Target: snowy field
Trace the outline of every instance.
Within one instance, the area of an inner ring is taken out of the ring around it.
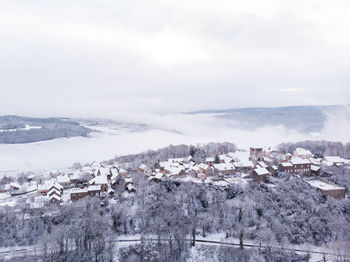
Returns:
[[[131,153],[136,153],[150,149],[156,149],[173,144],[192,144],[214,142],[234,142],[241,148],[247,148],[251,146],[273,146],[283,142],[292,142],[306,140],[317,140],[326,139],[332,141],[350,142],[350,134],[345,130],[348,130],[349,122],[347,117],[329,116],[322,132],[318,133],[301,133],[295,130],[287,130],[283,125],[275,126],[268,125],[252,130],[243,130],[228,124],[225,119],[219,119],[210,114],[193,115],[189,114],[174,114],[172,115],[162,115],[125,116],[115,120],[147,124],[151,129],[139,131],[134,131],[111,125],[91,128],[98,129],[100,133],[95,132],[86,137],[61,138],[47,141],[43,141],[24,144],[0,144],[0,176],[7,175],[14,175],[19,172],[28,171],[44,172],[53,169],[67,168],[77,161],[83,164],[88,162],[108,160],[117,155],[123,155]]]

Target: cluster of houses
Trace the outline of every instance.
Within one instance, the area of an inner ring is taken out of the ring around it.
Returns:
[[[250,181],[259,182],[269,182],[269,176],[274,176],[279,172],[285,172],[296,176],[318,190],[325,196],[331,196],[336,199],[345,199],[345,188],[323,179],[318,174],[327,167],[337,168],[350,164],[350,162],[337,156],[326,156],[322,158],[315,158],[309,150],[298,148],[291,154],[284,154],[270,148],[252,148],[248,151],[240,150],[210,157],[198,163],[190,156],[179,158],[171,158],[166,161],[158,162],[155,168],[150,168],[144,164],[140,165],[137,171],[142,174],[150,181],[158,182],[165,178],[186,180],[201,183],[211,183],[223,186],[234,183],[246,183]],[[113,198],[117,190],[127,194],[137,192],[132,179],[127,171],[115,165],[102,165],[97,162],[90,165],[82,167],[78,170],[58,171],[52,171],[40,177],[40,181],[34,181],[35,176],[29,176],[24,184],[10,183],[0,187],[0,193],[8,192],[13,196],[27,195],[26,203],[32,208],[39,208],[49,204],[56,205],[72,202],[88,197],[97,197],[101,199]]]
[[[130,193],[137,192],[132,179],[127,171],[117,166],[105,166],[94,162],[92,165],[83,167],[79,170],[63,172],[64,171],[52,171],[44,175],[41,179],[40,183],[33,181],[28,181],[20,186],[18,183],[10,183],[3,192],[8,192],[13,196],[27,195],[27,204],[32,208],[40,208],[49,204],[58,205],[75,201],[88,197],[97,197],[101,199],[111,198],[114,197],[116,188],[123,188],[123,190]],[[29,191],[27,185],[31,185]]]
[[[334,184],[326,180],[322,179],[318,176],[322,167],[334,166],[339,167],[346,164],[344,159],[336,156],[326,156],[323,158],[315,158],[310,151],[302,148],[297,148],[293,154],[283,154],[270,148],[250,148],[246,155],[242,152],[230,152],[226,154],[218,154],[217,156],[206,158],[204,162],[200,163],[196,163],[191,156],[180,158],[173,158],[158,163],[157,167],[153,170],[144,164],[139,167],[138,171],[146,175],[150,181],[160,181],[163,177],[176,178],[185,178],[189,176],[202,181],[212,181],[213,179],[226,181],[230,178],[237,176],[249,178],[256,182],[268,182],[268,177],[276,175],[278,171],[285,172],[298,176],[311,186],[317,188],[325,196],[331,196],[337,199],[345,198],[345,188]]]

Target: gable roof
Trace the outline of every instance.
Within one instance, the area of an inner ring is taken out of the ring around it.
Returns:
[[[270,174],[268,170],[267,169],[262,167],[257,167],[259,168],[255,168],[254,170],[256,174],[260,176],[262,175],[266,175]]]
[[[306,164],[310,164],[310,161],[307,159],[297,158],[299,157],[293,157],[290,161],[293,165]]]
[[[214,168],[215,168],[220,171],[231,170],[235,170],[235,166],[233,164],[227,163],[222,163],[218,164],[214,164]]]

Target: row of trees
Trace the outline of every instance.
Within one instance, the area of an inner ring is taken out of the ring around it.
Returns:
[[[165,161],[170,158],[174,158],[185,157],[191,155],[196,162],[204,162],[206,157],[215,157],[218,153],[222,153],[235,152],[237,148],[235,144],[230,143],[226,142],[227,143],[215,143],[192,145],[177,145],[175,146],[171,145],[167,147],[157,150],[151,150],[142,153],[116,157],[106,162],[109,163],[114,163],[127,164],[128,168],[135,169],[142,163],[147,165],[151,167],[160,161]]]
[[[278,148],[281,152],[288,153],[293,153],[295,149],[299,147],[304,148],[309,150],[318,157],[322,157],[326,155],[337,156],[338,156],[349,159],[350,157],[350,143],[344,144],[340,142],[331,142],[323,140],[324,141],[305,141],[294,143],[283,143],[278,146]]]

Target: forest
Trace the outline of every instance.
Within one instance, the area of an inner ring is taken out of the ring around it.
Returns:
[[[77,122],[67,118],[38,118],[15,116],[0,116],[0,143],[8,144],[25,143],[35,142],[39,141],[55,139],[55,138],[68,137],[82,136],[86,137],[92,130],[88,128],[82,126]],[[25,129],[27,125],[29,128]],[[37,127],[35,128],[30,128],[30,127]]]

